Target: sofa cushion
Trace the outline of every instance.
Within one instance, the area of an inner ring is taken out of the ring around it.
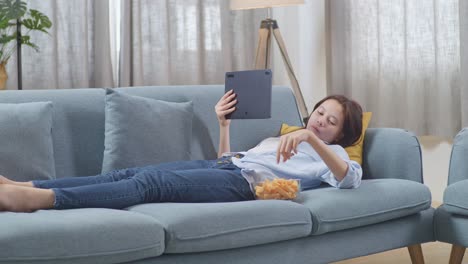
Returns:
[[[302,237],[309,235],[312,223],[307,208],[290,201],[257,200],[253,201],[226,203],[167,203],[138,205],[128,209],[133,212],[139,212],[151,216],[164,226],[166,233],[166,245],[165,253],[180,253],[210,251],[242,247],[268,243]]]
[[[424,185],[413,181],[397,179],[378,179],[374,180],[363,180],[359,188],[355,189],[339,189],[330,187],[306,191],[302,192],[296,200],[308,208],[312,215],[313,228],[312,234],[317,235],[329,232],[363,226],[401,217],[416,213],[422,210],[429,208],[431,203],[431,194],[428,188]]]
[[[444,192],[444,206],[446,210],[450,213],[463,215],[468,216],[468,180],[463,180],[452,184],[447,187]]]
[[[0,212],[0,262],[14,263],[18,262],[27,263],[117,263],[161,255],[164,250],[164,229],[153,218],[143,215],[125,211],[106,209],[76,209],[74,210],[44,210],[26,214],[20,213]]]
[[[105,147],[103,160],[102,173],[118,169],[156,164],[164,162],[190,159],[190,144],[192,129],[192,102],[181,103],[169,102],[129,95],[107,88],[105,108]]]
[[[19,181],[39,180],[55,178],[55,165],[53,153],[52,131],[53,106],[51,102],[30,102],[32,103],[9,104],[0,104],[0,174],[4,175],[14,180]]]

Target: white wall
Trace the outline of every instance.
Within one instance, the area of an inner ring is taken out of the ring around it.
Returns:
[[[419,137],[422,148],[423,166],[423,172],[425,184],[430,188],[432,195],[432,200],[435,202],[442,203],[443,199],[443,192],[447,185],[449,163],[451,150],[453,141],[446,140],[436,137],[429,136]]]
[[[277,20],[281,33],[283,37],[292,63],[301,87],[309,112],[310,112],[315,102],[326,96],[326,61],[325,38],[325,0],[306,0],[306,5],[274,8],[272,14],[272,18]],[[447,184],[448,170],[452,142],[439,138],[429,136],[419,137],[422,149],[423,169],[425,184],[430,188],[433,201],[441,203],[443,199],[443,192]],[[280,55],[277,44],[272,42],[273,52],[274,84],[290,85],[288,77],[284,69],[284,65]]]

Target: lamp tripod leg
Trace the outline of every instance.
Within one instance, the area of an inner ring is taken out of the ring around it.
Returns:
[[[299,109],[299,110],[304,122],[308,117],[308,112],[298,81],[289,58],[284,41],[278,28],[273,29],[273,34],[278,45],[280,50],[281,55],[286,66],[286,70],[292,85],[292,87]]]
[[[269,28],[260,28],[259,30],[259,34],[258,45],[257,47],[255,60],[254,69],[266,69],[270,68],[270,62],[271,40],[271,29]]]

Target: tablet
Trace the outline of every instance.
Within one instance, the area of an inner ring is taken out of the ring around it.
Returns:
[[[225,76],[225,92],[226,92],[232,89],[237,96],[236,110],[230,114],[226,115],[226,119],[266,119],[271,118],[271,107],[272,85],[272,71],[269,69],[263,69],[261,70],[252,70],[231,72],[227,72]]]

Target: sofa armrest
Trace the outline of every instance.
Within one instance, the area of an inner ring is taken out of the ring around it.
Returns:
[[[392,128],[369,128],[366,132],[364,143],[363,156],[363,179],[391,178],[404,179],[410,180],[423,183],[421,150],[419,142],[416,136],[412,133],[402,129]]]
[[[454,139],[451,153],[449,169],[448,184],[449,185],[462,180],[468,179],[468,164],[467,160],[468,154],[468,128],[464,128],[458,133]]]

